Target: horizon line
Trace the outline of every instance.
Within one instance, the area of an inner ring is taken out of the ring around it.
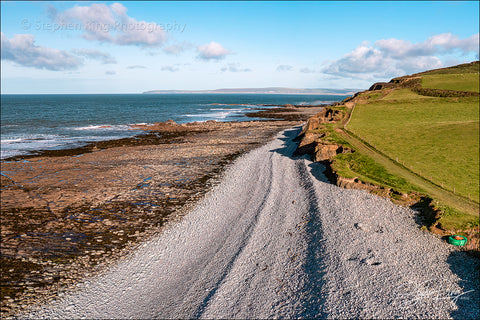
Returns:
[[[268,94],[289,95],[287,94],[296,95],[347,95],[365,90],[367,89],[353,88],[342,88],[338,89],[334,88],[299,88],[277,87],[259,87],[257,88],[228,88],[206,89],[196,89],[192,90],[188,89],[157,89],[140,92],[125,92],[121,93],[107,92],[97,93],[93,92],[77,93],[72,92],[58,93],[47,92],[37,93],[6,93],[0,92],[0,95],[71,95],[94,94],[104,95],[137,94]],[[274,89],[272,88],[291,90],[316,90],[349,91],[340,93],[334,92],[253,92],[249,90],[259,90]],[[245,90],[245,92],[221,92],[224,90]]]

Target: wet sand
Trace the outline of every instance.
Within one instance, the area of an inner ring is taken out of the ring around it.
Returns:
[[[271,118],[277,118],[278,113],[294,115],[296,120],[259,121],[223,123],[212,122],[183,125],[159,124],[155,127],[142,128],[147,132],[134,138],[93,143],[81,148],[41,152],[35,156],[24,156],[2,161],[1,195],[1,306],[2,316],[12,315],[32,304],[48,301],[70,289],[80,280],[96,273],[144,240],[161,231],[163,225],[181,218],[188,210],[209,188],[226,166],[239,155],[249,151],[265,143],[281,130],[300,124],[305,118],[319,111],[318,107],[312,108],[306,107],[287,110],[283,107],[269,112]],[[265,110],[261,110],[263,117],[269,117]]]

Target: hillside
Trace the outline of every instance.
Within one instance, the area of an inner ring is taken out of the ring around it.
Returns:
[[[423,208],[424,220],[423,225],[431,230],[444,235],[462,231],[470,237],[472,246],[478,245],[479,178],[479,61],[448,68],[433,70],[393,79],[387,83],[375,83],[368,91],[360,92],[310,119],[302,133],[298,153],[310,153],[315,160],[328,164],[332,181],[342,186],[368,189],[372,192],[390,197],[397,202]]]

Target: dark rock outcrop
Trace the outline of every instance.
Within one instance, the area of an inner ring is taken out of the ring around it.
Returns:
[[[392,83],[382,82],[376,82],[378,83],[374,83],[368,90],[370,91],[381,90],[387,88],[392,88],[396,85]]]

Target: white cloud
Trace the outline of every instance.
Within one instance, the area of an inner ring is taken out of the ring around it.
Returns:
[[[127,10],[126,7],[119,3],[113,3],[110,7],[111,9],[116,15],[124,17],[128,15],[126,15]]]
[[[112,70],[109,70],[104,73],[107,75],[115,75],[116,73],[116,72]]]
[[[224,58],[229,54],[231,54],[231,51],[226,49],[220,44],[213,41],[208,44],[197,46],[197,50],[199,53],[198,57],[201,59],[208,60],[220,60]]]
[[[428,56],[438,54],[445,54],[459,51],[464,54],[471,52],[478,51],[479,43],[479,34],[475,34],[468,38],[461,39],[457,36],[450,33],[445,33],[443,34],[435,35],[422,42],[413,44],[407,41],[395,39],[386,39],[378,40],[375,44],[380,50],[389,56],[399,59],[406,57]]]
[[[82,56],[87,58],[101,61],[104,64],[116,64],[117,62],[115,58],[113,57],[108,53],[97,50],[91,49],[75,49],[71,51],[76,55],[81,56]]]
[[[365,42],[358,47],[340,59],[335,61],[322,71],[331,74],[354,73],[360,73],[371,72],[386,68],[388,66],[381,51],[377,49],[370,47]]]
[[[311,69],[307,67],[303,68],[302,67],[299,71],[303,73],[315,73],[315,70]]]
[[[89,6],[75,6],[60,13],[57,12],[54,8],[50,8],[49,15],[53,17],[56,22],[62,24],[80,22],[84,31],[83,36],[86,40],[105,42],[121,45],[136,45],[140,46],[153,47],[162,45],[166,39],[166,33],[162,26],[152,22],[139,21],[127,15],[127,8],[119,3],[114,3],[109,6],[105,4],[93,4]]]
[[[231,63],[226,66],[222,68],[221,69],[222,72],[227,72],[225,71],[234,72],[251,72],[252,70],[248,68],[240,68],[238,63]]]
[[[472,52],[478,52],[479,40],[479,33],[464,39],[450,33],[446,33],[433,36],[422,42],[414,43],[399,39],[382,39],[375,42],[373,46],[365,42],[343,57],[328,64],[322,71],[327,74],[335,75],[344,77],[359,78],[365,79],[369,77],[377,78],[382,77],[390,77],[432,69],[444,67],[445,65],[437,55],[456,54],[466,55]]]
[[[443,67],[444,65],[441,60],[437,57],[433,56],[425,56],[421,57],[410,57],[400,60],[396,63],[396,67],[401,70],[403,70],[407,73],[415,72],[420,71],[424,71],[430,69],[434,69]]]
[[[166,65],[168,66],[162,66],[161,69],[163,71],[176,72],[180,70],[177,66],[170,66]]]
[[[180,43],[168,46],[163,48],[163,51],[168,54],[177,55],[187,50],[192,48],[193,46],[192,44],[185,42],[181,42],[183,43]]]
[[[141,65],[130,65],[132,66],[128,66],[125,68],[130,69],[144,69],[148,67]]]
[[[279,65],[278,67],[277,65],[276,71],[281,72],[287,71],[291,71],[293,70],[293,66],[289,65]]]
[[[35,45],[34,40],[35,36],[28,34],[16,34],[13,38],[9,39],[2,31],[1,36],[1,60],[9,60],[23,66],[56,71],[76,69],[83,64],[83,59],[61,50]]]

